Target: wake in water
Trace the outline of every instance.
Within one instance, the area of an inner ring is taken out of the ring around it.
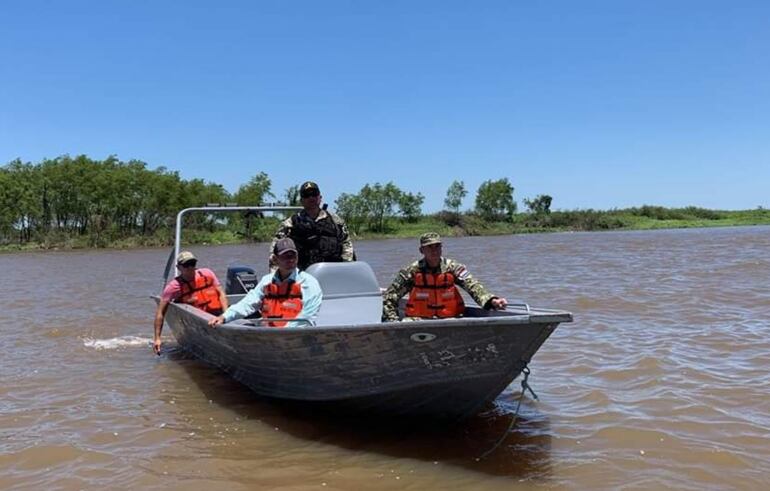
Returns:
[[[84,338],[84,347],[93,348],[97,350],[111,350],[125,347],[142,346],[152,346],[152,339],[148,337],[132,336],[121,336],[115,338],[103,339]]]

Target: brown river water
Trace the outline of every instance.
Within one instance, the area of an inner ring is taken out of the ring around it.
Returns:
[[[446,239],[444,253],[461,261],[493,291],[513,301],[573,311],[576,322],[561,325],[532,360],[529,382],[541,399],[524,398],[516,426],[509,428],[520,392],[518,379],[498,398],[495,407],[458,426],[430,428],[399,427],[377,421],[351,421],[289,409],[261,399],[219,371],[185,355],[165,328],[165,352],[158,358],[150,350],[154,304],[148,296],[158,292],[168,249],[0,254],[2,317],[0,342],[0,489],[317,490],[677,489],[766,489],[770,474],[770,226],[638,232],[573,233]],[[417,240],[358,241],[358,257],[370,263],[385,286],[398,269],[417,255]],[[246,246],[194,247],[202,265],[247,262],[266,270],[266,244]],[[224,267],[214,269],[224,278]]]

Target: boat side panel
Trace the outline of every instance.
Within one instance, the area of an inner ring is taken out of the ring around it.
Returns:
[[[555,324],[500,325],[489,327],[459,325],[452,327],[430,328],[417,325],[410,329],[382,329],[374,332],[351,329],[329,330],[299,330],[295,331],[212,329],[206,325],[203,316],[194,314],[189,307],[170,309],[168,317],[173,332],[181,345],[202,359],[225,370],[260,394],[278,398],[323,401],[377,400],[382,397],[399,398],[392,394],[409,394],[420,399],[400,402],[399,406],[434,407],[433,401],[444,401],[452,393],[469,395],[460,399],[474,400],[478,404],[494,399],[519,373],[535,352],[555,328]]]

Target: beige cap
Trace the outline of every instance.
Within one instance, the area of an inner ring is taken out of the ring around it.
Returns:
[[[196,261],[197,263],[197,259],[193,253],[189,251],[181,251],[177,257],[176,262],[177,265],[181,265],[190,261]]]

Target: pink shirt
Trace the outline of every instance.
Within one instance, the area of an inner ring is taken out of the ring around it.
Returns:
[[[170,302],[179,298],[181,293],[181,284],[175,277],[166,285],[161,295],[161,299]],[[195,271],[200,273],[204,276],[213,280],[213,286],[219,287],[221,284],[214,272],[207,268],[199,268]]]

